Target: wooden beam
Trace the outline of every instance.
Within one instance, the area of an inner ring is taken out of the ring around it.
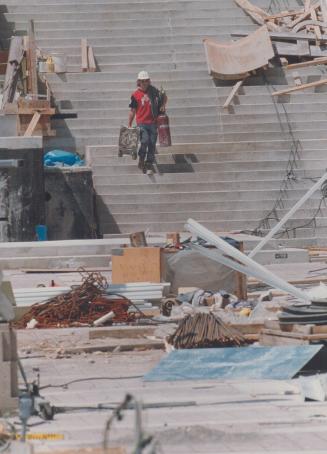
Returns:
[[[290,93],[293,92],[303,90],[309,88],[318,87],[327,84],[327,79],[323,79],[323,80],[313,82],[304,84],[297,86],[294,87],[294,86],[287,89],[282,90],[272,93],[272,96],[277,96]]]
[[[290,23],[288,25],[289,28],[292,28],[301,22],[309,17],[310,17],[310,9],[301,14],[297,19],[296,19]],[[312,7],[316,9],[320,4],[319,2],[316,2]]]
[[[327,22],[327,0],[320,0],[320,7],[321,11],[322,19],[323,22]]]
[[[81,40],[81,65],[83,73],[88,71],[88,56],[87,43],[87,39],[83,38]]]
[[[236,82],[232,89],[223,106],[224,109],[228,108],[233,99],[242,85],[243,84],[243,80]]]
[[[310,34],[304,33],[295,33],[291,31],[289,32],[282,31],[284,32],[270,32],[269,35],[272,40],[285,41],[296,41],[301,40],[314,41],[317,39],[316,38],[315,34],[311,33]],[[233,37],[244,37],[249,35],[249,33],[247,32],[235,32],[230,34]],[[322,41],[327,41],[327,35],[323,34],[325,35],[322,35]]]
[[[322,57],[324,58],[319,58],[312,60],[309,61],[292,64],[287,65],[285,68],[286,69],[293,69],[304,68],[312,66],[321,65],[327,64],[327,57]]]
[[[314,25],[313,28],[315,34],[317,39],[316,40],[316,44],[319,45],[322,38],[322,34],[320,28],[320,26]],[[317,21],[317,16],[316,12],[314,8],[310,8],[310,12],[311,18],[313,21]]]
[[[36,48],[34,28],[34,24],[33,20],[29,20],[28,27],[28,48],[26,53],[27,55],[27,69],[28,77],[27,84],[28,92],[34,95],[38,95],[38,83],[37,66],[36,68],[37,63]]]
[[[311,0],[305,0],[304,8],[305,12],[308,12],[310,10],[311,6]]]
[[[299,15],[304,13],[304,12],[303,8],[302,10],[294,11],[287,11],[280,13],[268,16],[269,17],[265,19],[266,21],[271,20],[279,19],[287,17],[299,16]]]
[[[96,64],[94,55],[92,46],[88,46],[88,70],[91,72],[96,72]]]
[[[3,94],[1,106],[2,110],[6,105],[8,103],[12,103],[14,99],[17,84],[18,80],[19,68],[23,59],[24,54],[23,43],[22,37],[17,36],[11,39],[7,65],[6,70],[5,81],[3,90]]]
[[[42,115],[38,112],[35,112],[29,125],[24,134],[24,137],[28,137],[32,136],[33,133],[41,116]]]

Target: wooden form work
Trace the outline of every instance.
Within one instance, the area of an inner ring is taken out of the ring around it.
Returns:
[[[21,98],[19,98],[16,104],[8,104],[4,110],[5,113],[9,115],[17,115],[17,135],[22,136],[30,136],[34,135],[51,136],[55,136],[55,131],[51,129],[50,117],[55,114],[55,109],[50,107],[49,101],[45,100],[28,100]]]

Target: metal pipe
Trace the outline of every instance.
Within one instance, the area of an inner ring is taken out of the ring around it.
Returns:
[[[230,268],[237,269],[246,274],[256,277],[262,281],[273,287],[284,291],[303,301],[310,301],[306,294],[277,276],[229,244],[197,222],[191,219],[189,219],[185,225],[186,230],[190,231],[199,237],[204,239],[210,243],[216,246],[218,250],[223,252],[228,256],[233,258],[233,260],[227,257],[217,255],[215,259],[211,257],[220,263],[226,262]],[[236,260],[241,263],[234,262]]]
[[[290,210],[270,231],[257,245],[249,254],[248,257],[253,258],[265,245],[280,229],[292,216],[308,199],[312,196],[314,192],[320,188],[323,183],[327,180],[327,173],[325,173],[309,190]]]

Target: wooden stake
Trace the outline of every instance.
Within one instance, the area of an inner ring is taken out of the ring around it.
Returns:
[[[242,81],[238,81],[233,87],[230,93],[223,106],[224,109],[228,108],[233,99],[242,85],[244,81],[245,80],[240,80]]]

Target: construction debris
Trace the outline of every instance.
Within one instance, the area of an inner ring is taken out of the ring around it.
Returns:
[[[174,334],[168,337],[167,342],[178,349],[205,348],[209,348],[233,346],[241,346],[247,344],[247,342],[241,333],[240,333],[226,325],[221,319],[212,313],[211,314],[201,313],[196,313],[196,314],[188,316],[182,320]]]
[[[34,319],[37,323],[36,328],[70,327],[73,326],[90,326],[100,318],[112,312],[114,313],[114,317],[110,316],[110,322],[129,322],[136,319],[136,312],[127,312],[132,303],[126,298],[120,297],[115,299],[102,296],[107,287],[107,282],[103,276],[99,273],[90,273],[83,276],[83,283],[79,287],[68,292],[57,296],[43,303],[38,303],[32,306],[28,312],[15,324],[15,328],[26,328],[29,322]]]

